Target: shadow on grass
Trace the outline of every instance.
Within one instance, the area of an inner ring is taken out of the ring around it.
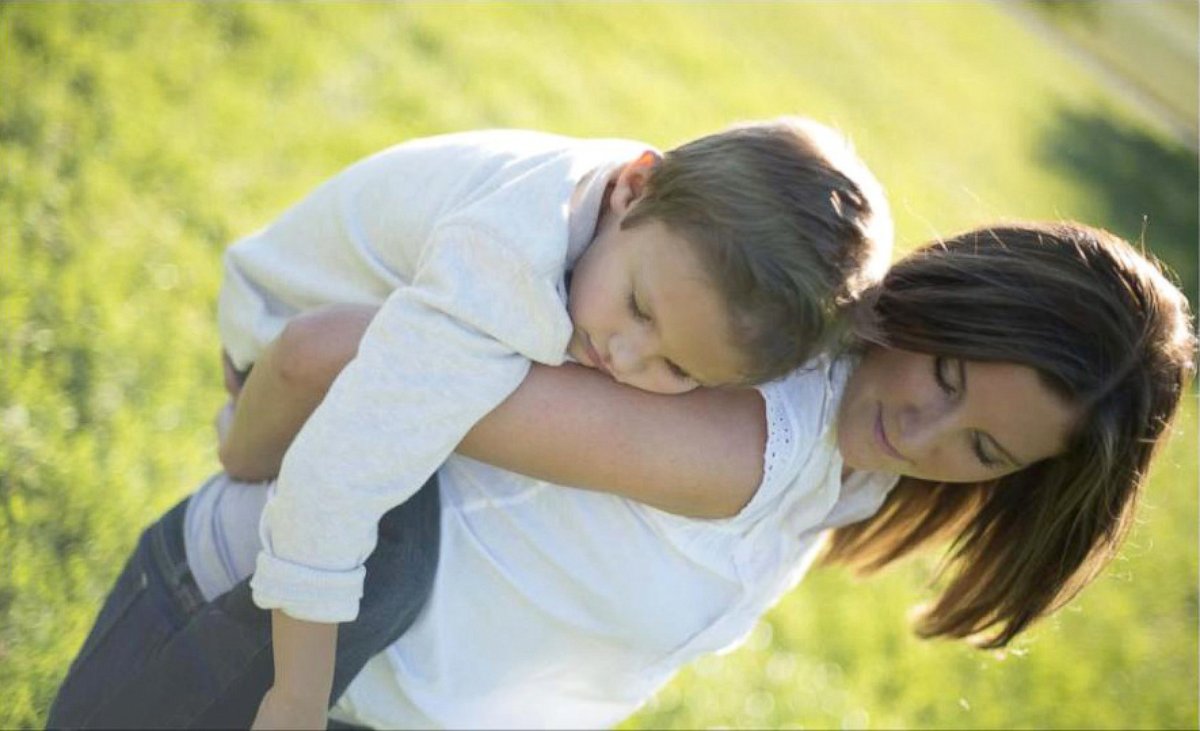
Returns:
[[[1096,23],[1101,10],[1097,3],[1081,2],[1077,0],[1029,0],[1026,4],[1036,11],[1040,12],[1054,20],[1074,20],[1081,23],[1092,25]]]
[[[1144,245],[1175,273],[1195,312],[1197,307],[1198,249],[1200,242],[1200,166],[1195,155],[1184,147],[1152,136],[1140,129],[1122,124],[1099,112],[1064,109],[1043,142],[1041,153],[1043,162],[1076,178],[1096,196],[1092,223],[1106,228],[1136,244],[1144,238]]]

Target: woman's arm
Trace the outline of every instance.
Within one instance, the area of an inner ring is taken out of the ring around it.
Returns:
[[[673,513],[695,517],[716,518],[734,516],[751,499],[761,480],[766,425],[761,396],[752,389],[700,389],[686,394],[670,396],[645,392],[618,383],[598,371],[569,363],[559,368],[535,365],[516,392],[471,429],[457,449],[459,453],[502,468],[558,483],[621,495]]]
[[[670,512],[695,517],[715,518],[733,516],[751,499],[761,479],[766,428],[761,397],[754,389],[703,389],[674,397],[654,394],[618,384],[598,371],[574,365],[552,368],[535,364],[521,386],[469,432],[456,451],[478,460],[552,482],[621,495]],[[352,357],[375,308],[339,305],[313,312],[294,320],[256,363],[239,399],[233,424],[221,448],[221,459],[232,475],[250,479],[273,477],[292,438],[324,395],[335,376]]]

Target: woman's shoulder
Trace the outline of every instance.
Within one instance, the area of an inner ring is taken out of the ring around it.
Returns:
[[[821,354],[782,378],[757,387],[765,401],[769,428],[789,429],[797,439],[815,439],[832,424],[836,417],[836,410],[849,375],[856,361],[855,356]]]
[[[781,500],[795,500],[805,494],[836,491],[837,480],[825,478],[840,471],[840,461],[832,434],[836,410],[845,381],[852,364],[843,358],[823,355],[815,358],[786,376],[757,388],[762,395],[767,434],[763,457],[762,480],[752,499],[736,518],[745,521],[756,521],[777,511]]]

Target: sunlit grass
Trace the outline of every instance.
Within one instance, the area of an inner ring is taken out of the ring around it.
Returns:
[[[989,3],[613,4],[450,4],[150,3],[3,3],[0,11],[0,563],[0,727],[36,726],[140,527],[200,482],[216,463],[209,422],[221,399],[214,311],[222,249],[352,160],[407,137],[486,126],[526,126],[571,134],[635,137],[666,146],[743,118],[803,112],[848,130],[891,192],[902,248],[998,217],[1077,217],[1137,238],[1149,213],[1148,243],[1186,273],[1194,270],[1196,165],[1104,88]],[[905,624],[905,610],[920,598],[926,565],[918,561],[878,580],[856,583],[837,572],[817,571],[771,614],[745,650],[689,669],[628,726],[669,726],[1196,727],[1196,414],[1190,410],[1147,495],[1143,520],[1116,565],[1068,611],[1035,630],[1004,660],[959,646],[913,640]]]

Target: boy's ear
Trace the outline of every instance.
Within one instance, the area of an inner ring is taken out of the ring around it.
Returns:
[[[610,205],[611,209],[622,215],[632,208],[635,203],[642,197],[647,183],[652,173],[663,159],[658,151],[648,149],[635,159],[624,166],[619,174],[610,199]]]

